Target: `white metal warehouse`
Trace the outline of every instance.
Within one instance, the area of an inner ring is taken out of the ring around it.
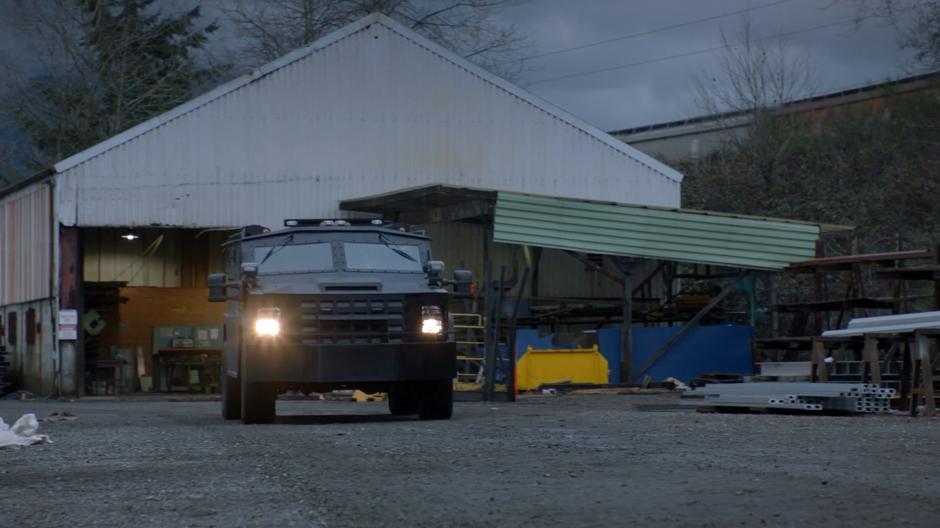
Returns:
[[[162,324],[210,324],[221,321],[221,312],[204,302],[205,274],[221,269],[219,245],[226,229],[254,223],[277,227],[285,217],[334,217],[342,200],[431,184],[441,184],[665,207],[679,207],[681,175],[674,170],[437,45],[383,15],[375,14],[56,164],[52,169],[0,192],[0,302],[4,343],[13,353],[13,364],[22,386],[41,393],[76,394],[82,392],[83,353],[81,343],[56,338],[59,309],[79,309],[86,331],[99,320],[97,346],[131,345],[150,353],[152,327]],[[546,286],[593,294],[599,286],[577,261],[558,257],[556,274],[545,273]],[[483,237],[475,228],[461,225],[450,236],[445,226],[430,226],[437,236]],[[120,323],[106,325],[108,308],[89,309],[93,302],[113,302]],[[502,248],[505,259],[519,248]],[[472,263],[448,262],[450,269]]]

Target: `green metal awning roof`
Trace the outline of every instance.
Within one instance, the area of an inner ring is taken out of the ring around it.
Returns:
[[[499,192],[495,209],[494,242],[551,248],[589,253],[707,264],[752,269],[779,270],[794,262],[815,257],[815,244],[821,232],[819,224],[678,209],[671,209]]]

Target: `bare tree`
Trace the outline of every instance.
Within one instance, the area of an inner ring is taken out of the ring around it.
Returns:
[[[506,76],[517,74],[512,62],[527,45],[527,38],[515,26],[501,22],[499,16],[505,8],[525,2],[525,0],[454,0],[438,1],[416,0],[269,0],[263,3],[250,0],[217,0],[217,5],[230,19],[246,42],[241,52],[245,61],[254,65],[272,60],[305,45],[330,32],[373,12],[381,12],[395,19],[446,47],[484,67]]]
[[[716,120],[723,132],[722,139],[728,148],[746,154],[745,158],[736,160],[739,164],[743,161],[748,162],[736,169],[747,181],[738,183],[739,192],[753,184],[771,185],[776,181],[786,150],[795,137],[805,132],[805,125],[801,118],[792,116],[783,110],[784,104],[812,94],[817,84],[816,70],[809,56],[792,50],[780,39],[755,34],[749,19],[744,18],[736,35],[730,36],[722,30],[721,37],[723,49],[715,67],[693,77],[695,100],[699,110]]]
[[[873,19],[881,19],[895,27],[898,33],[899,45],[914,52],[915,63],[914,68],[918,70],[935,70],[940,68],[940,0],[834,0],[834,4],[850,5],[855,7],[858,21]]]
[[[940,69],[940,1],[924,2],[917,7],[911,29],[906,39],[902,40],[902,44],[909,48],[915,50],[915,57],[920,64],[930,69]]]
[[[809,56],[795,51],[779,39],[759,35],[754,32],[750,20],[744,18],[736,35],[730,37],[725,31],[720,32],[723,49],[715,68],[698,75],[693,81],[697,103],[700,109],[711,115],[727,113],[751,113],[764,112],[796,99],[810,95],[817,86],[817,71]]]

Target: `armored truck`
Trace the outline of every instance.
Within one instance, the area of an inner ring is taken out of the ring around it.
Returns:
[[[244,227],[224,244],[226,272],[208,276],[210,302],[227,302],[224,324],[224,342],[221,383],[223,418],[263,424],[274,420],[276,395],[287,390],[326,392],[342,388],[387,393],[390,412],[395,415],[417,414],[420,419],[450,419],[452,412],[452,382],[456,368],[456,346],[448,324],[449,286],[460,292],[468,292],[473,280],[469,272],[457,271],[450,280],[444,278],[444,263],[431,260],[429,237],[375,220],[361,222],[346,220],[285,220],[285,228],[273,232],[259,226]]]

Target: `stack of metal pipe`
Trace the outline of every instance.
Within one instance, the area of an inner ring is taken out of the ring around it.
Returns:
[[[895,390],[881,387],[875,384],[854,383],[768,382],[754,382],[752,383],[729,383],[709,384],[683,393],[680,399],[681,405],[705,408],[724,408],[780,410],[815,412],[835,411],[853,413],[890,413],[890,400],[895,394]]]

